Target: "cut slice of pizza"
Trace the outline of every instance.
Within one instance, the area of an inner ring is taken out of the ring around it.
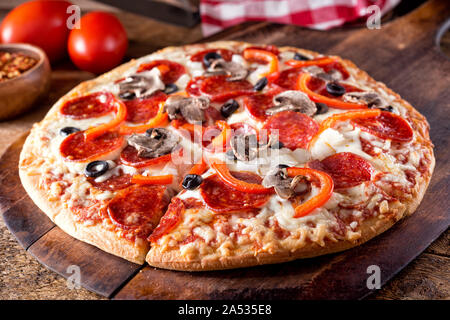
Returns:
[[[197,183],[173,198],[167,211],[150,237],[151,248],[146,260],[150,265],[168,269],[197,271],[223,269],[281,262],[339,251],[358,245],[385,230],[402,217],[407,207],[396,197],[391,196],[392,190],[384,191],[386,186],[380,183],[379,174],[383,175],[378,163],[370,161],[354,153],[347,151],[337,152],[320,160],[314,159],[308,151],[298,152],[283,148],[279,149],[265,149],[264,158],[255,158],[250,161],[235,159],[227,162],[223,156],[215,155],[209,159],[211,168],[203,174]],[[344,143],[338,140],[330,140],[324,143],[327,147],[337,148]],[[316,145],[323,144],[321,136]],[[280,135],[280,140],[288,138]]]

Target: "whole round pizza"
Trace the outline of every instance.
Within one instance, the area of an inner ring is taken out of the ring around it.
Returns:
[[[348,60],[297,48],[223,41],[167,48],[125,64],[93,80],[82,83],[59,100],[40,123],[35,124],[22,149],[19,171],[22,183],[32,199],[53,222],[70,235],[130,261],[168,269],[196,271],[234,268],[282,262],[340,251],[359,245],[391,227],[398,220],[415,211],[427,188],[434,166],[433,148],[426,119],[408,103],[381,83],[374,80]]]

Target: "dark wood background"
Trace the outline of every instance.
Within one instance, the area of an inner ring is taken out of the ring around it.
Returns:
[[[14,170],[22,141],[15,143],[6,153],[0,164],[0,209],[11,230],[28,252],[57,272],[65,275],[67,263],[79,265],[83,271],[83,285],[102,295],[123,298],[327,298],[333,297],[358,298],[368,293],[362,282],[366,264],[381,263],[384,282],[427,247],[429,243],[448,227],[448,211],[449,167],[444,163],[449,157],[445,146],[448,146],[449,82],[449,63],[434,45],[434,38],[439,26],[449,15],[448,5],[443,1],[431,1],[417,13],[392,23],[384,23],[381,30],[347,29],[324,33],[304,30],[296,27],[257,23],[235,27],[209,39],[237,39],[246,41],[305,47],[314,50],[338,54],[351,59],[377,79],[385,82],[412,103],[429,118],[432,125],[432,138],[436,145],[438,164],[432,184],[423,203],[414,216],[402,222],[384,235],[359,248],[340,254],[275,266],[254,268],[215,273],[193,274],[143,268],[107,254],[69,237],[41,215],[23,192]],[[5,261],[0,261],[0,298],[101,298],[84,290],[69,290],[62,278],[44,269],[20,248],[1,224],[0,248],[5,254]],[[449,299],[449,233],[447,232],[393,280],[370,298],[383,299],[398,298],[403,299],[418,298]],[[124,23],[131,40],[129,57],[137,57],[164,46],[200,40],[199,28],[189,29],[167,25],[103,6],[99,8],[114,11]],[[55,67],[51,96],[34,112],[12,122],[0,124],[0,132],[15,137],[25,131],[33,121],[40,119],[55,100],[79,82],[91,78],[91,74],[75,70],[69,62]],[[82,9],[97,9],[99,5],[82,0]],[[95,256],[100,263],[93,264],[84,257]],[[386,254],[393,255],[386,264]],[[357,275],[350,277],[346,276],[349,271]],[[122,284],[132,278],[122,289]],[[317,287],[327,288],[318,292]]]

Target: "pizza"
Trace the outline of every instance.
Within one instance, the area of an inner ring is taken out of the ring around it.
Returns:
[[[431,177],[435,161],[427,120],[407,102],[383,84],[374,80],[348,60],[297,48],[229,41],[221,41],[167,48],[127,63],[95,79],[80,84],[56,102],[42,121],[34,125],[21,151],[19,171],[23,186],[36,205],[58,226],[73,237],[130,261],[167,269],[193,271],[216,270],[277,263],[341,251],[361,244],[390,228],[397,221],[415,211],[422,199]]]

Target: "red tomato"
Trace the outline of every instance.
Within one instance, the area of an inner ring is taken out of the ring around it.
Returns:
[[[95,73],[102,73],[116,66],[122,61],[128,46],[128,42],[126,32],[121,23],[114,15],[103,12],[92,12],[83,16],[80,21],[81,29],[74,29],[70,32],[68,44],[68,50],[71,59],[78,68]]]
[[[67,39],[70,31],[66,25],[67,20],[71,14],[66,13],[67,7],[73,4],[67,1],[32,1],[21,4],[11,11],[4,19],[0,27],[0,41],[3,43],[15,43],[19,42],[32,44],[42,48],[46,53],[51,61],[53,62],[63,57],[66,52]]]

